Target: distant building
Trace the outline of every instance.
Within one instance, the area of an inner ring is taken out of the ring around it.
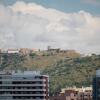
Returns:
[[[7,52],[7,53],[11,54],[9,53],[19,53],[19,50],[17,49],[8,49]]]
[[[95,77],[93,79],[93,100],[100,100],[100,70],[97,70],[96,73]]]
[[[51,48],[51,46],[48,46],[47,49],[47,51],[53,53],[53,54],[58,53],[59,53],[61,49],[59,48]]]
[[[18,71],[18,72],[13,71],[12,73],[8,72],[1,72],[0,75],[0,100],[49,100],[49,93],[48,82],[49,80],[47,75],[42,75],[38,72],[34,71],[36,72],[32,71],[26,71],[22,72]]]
[[[19,49],[0,49],[0,53],[3,54],[7,54],[5,53],[10,54],[15,53],[19,53]]]
[[[7,53],[7,49],[1,49],[1,53]]]
[[[21,48],[19,52],[24,55],[30,54],[31,52],[31,50],[27,48]]]
[[[48,49],[49,52],[55,53],[59,53],[60,52],[60,48],[56,48],[58,49]]]
[[[50,100],[92,100],[92,87],[84,87],[80,88],[72,87],[67,87],[69,88],[62,89],[62,91],[58,94],[60,95],[50,97]]]

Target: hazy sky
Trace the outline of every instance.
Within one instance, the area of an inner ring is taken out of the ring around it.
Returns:
[[[0,0],[0,48],[19,48],[23,47],[44,49],[45,48],[49,45],[55,48],[60,47],[64,49],[74,49],[79,51],[83,53],[100,53],[100,0]]]

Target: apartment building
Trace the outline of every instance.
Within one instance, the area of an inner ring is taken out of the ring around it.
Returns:
[[[12,71],[11,73],[7,72],[0,72],[0,100],[49,100],[49,80],[47,75],[41,75],[40,72],[32,71],[23,71],[25,72],[17,71],[19,72]]]
[[[50,100],[92,100],[92,87],[84,87],[80,88],[74,87],[69,87],[62,89],[60,93],[56,96],[54,96],[50,97]]]

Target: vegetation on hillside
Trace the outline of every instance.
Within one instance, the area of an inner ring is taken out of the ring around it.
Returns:
[[[2,58],[2,62],[0,68],[2,70],[8,70],[12,68],[12,69],[31,70],[41,70],[43,74],[48,74],[50,78],[50,95],[56,94],[58,92],[63,88],[67,86],[71,86],[76,85],[77,87],[86,86],[90,86],[92,83],[92,79],[95,74],[95,71],[100,68],[100,55],[97,55],[93,54],[90,56],[82,56],[77,53],[72,53],[75,55],[73,56],[71,52],[71,55],[67,55],[66,53],[60,54],[48,54],[44,52],[40,55],[36,54],[38,53],[28,54],[30,55],[14,54],[11,55],[7,54],[3,54],[1,58]]]
[[[88,86],[92,85],[92,79],[95,74],[95,71],[100,68],[100,55],[93,55],[91,56],[82,57],[76,58],[69,58],[62,60],[58,61],[57,63],[52,66],[46,68],[43,72],[43,73],[47,73],[50,77],[50,92],[51,94],[55,94],[61,90],[61,88],[63,88],[67,86],[72,86],[76,85],[78,87],[84,86]]]

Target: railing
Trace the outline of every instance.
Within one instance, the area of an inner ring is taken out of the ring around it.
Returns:
[[[45,99],[38,99],[40,98],[34,99],[7,99],[9,98],[5,99],[1,99],[0,97],[0,100],[47,100]]]
[[[8,94],[4,93],[6,94],[0,94],[0,97],[5,96],[5,97],[7,96],[11,97],[10,96],[12,97],[13,96],[25,96],[23,97],[28,96],[43,96],[43,97],[47,95],[45,94]]]
[[[11,87],[15,86],[17,87],[18,86],[26,86],[24,87],[28,86],[26,87],[31,86],[46,86],[46,84],[0,84],[0,86],[13,86]]]
[[[0,91],[46,91],[46,89],[0,89]]]
[[[9,81],[14,82],[12,81],[16,82],[20,81],[20,82],[24,81],[22,82],[27,81],[35,82],[38,81],[47,81],[44,79],[0,79],[1,82],[5,81]]]

